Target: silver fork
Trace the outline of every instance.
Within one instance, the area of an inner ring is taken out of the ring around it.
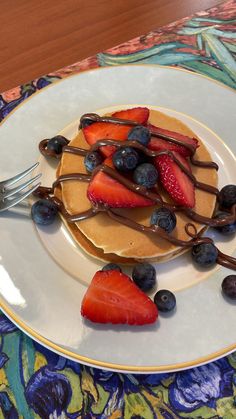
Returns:
[[[40,185],[40,182],[33,184],[40,178],[41,174],[39,174],[23,183],[22,183],[17,186],[13,188],[8,188],[18,182],[24,178],[34,170],[39,164],[38,162],[33,165],[27,169],[13,177],[4,181],[0,181],[0,212],[7,210],[12,207],[24,200],[27,197]],[[32,187],[21,194],[20,192],[25,190],[30,184]]]

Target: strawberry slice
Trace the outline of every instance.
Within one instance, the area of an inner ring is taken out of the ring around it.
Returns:
[[[181,169],[178,165],[173,159],[173,158],[167,155],[163,155],[155,158],[154,159],[155,164],[159,172],[160,180],[163,186],[170,195],[175,202],[186,207],[193,208],[195,205],[195,190],[193,182],[190,179]],[[187,170],[191,171],[190,165],[184,157],[173,151],[174,156],[185,166]]]
[[[139,325],[154,323],[158,316],[158,311],[156,306],[150,298],[134,284],[128,276],[116,270],[111,270],[107,271],[98,271],[93,278],[91,283],[82,301],[81,312],[82,316],[93,322],[100,323]]]
[[[106,204],[110,207],[122,208],[143,207],[150,206],[154,204],[151,200],[130,190],[125,186],[118,181],[101,171],[99,171],[92,179],[88,187],[87,192],[88,199],[94,204]],[[111,156],[104,161],[104,164],[114,169]]]
[[[181,156],[187,157],[191,155],[191,151],[187,148],[181,145],[176,144],[164,139],[155,137],[152,137],[149,143],[148,148],[155,151],[166,150],[178,152]],[[169,136],[175,139],[193,147],[195,151],[199,145],[197,139],[186,136],[182,134],[171,131],[154,126],[150,124],[148,124],[148,128],[153,132],[156,134],[165,135]]]
[[[105,122],[96,122],[84,128],[83,129],[83,133],[88,144],[91,145],[95,144],[98,141],[104,139],[110,139],[123,141],[126,140],[131,127],[126,125],[122,125]],[[107,157],[113,154],[116,149],[116,146],[101,146],[100,151]]]
[[[132,127],[129,125],[123,125],[115,124],[107,122],[96,122],[84,128],[83,129],[83,133],[88,144],[91,145],[102,139],[110,139],[123,141],[126,140],[129,132]],[[149,110],[146,108],[139,107],[121,111],[115,112],[112,116],[122,119],[126,119],[131,120],[137,122],[141,124],[146,123],[149,115]],[[103,146],[100,150],[107,157],[113,154],[116,149],[114,146]]]
[[[147,123],[149,116],[149,109],[145,107],[135,107],[137,108],[133,108],[116,112],[112,114],[112,116],[117,118],[131,120],[136,122],[142,125]]]
[[[109,167],[110,167],[115,170],[115,168],[113,162],[112,156],[109,157],[108,157],[104,160],[103,164]]]

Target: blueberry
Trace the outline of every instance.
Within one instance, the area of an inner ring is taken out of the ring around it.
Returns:
[[[226,277],[225,277],[222,283],[222,290],[224,294],[228,297],[232,299],[236,299],[236,275],[230,275]]]
[[[63,147],[67,145],[68,144],[68,140],[64,137],[60,135],[57,135],[48,140],[47,146],[47,150],[53,151],[56,154],[61,154],[62,152]]]
[[[32,205],[31,210],[31,215],[33,220],[36,224],[43,225],[47,225],[52,224],[56,217],[58,212],[58,208],[56,204],[52,201],[45,199],[40,199]]]
[[[147,163],[151,160],[150,159],[145,153],[140,150],[137,150],[136,148],[137,154],[138,152],[139,158],[138,165],[145,163]]]
[[[138,142],[144,146],[147,146],[151,138],[151,134],[147,127],[141,126],[136,126],[130,130],[128,134],[128,140],[134,140]]]
[[[139,160],[139,156],[135,149],[130,147],[122,147],[115,152],[112,157],[113,163],[116,168],[121,171],[130,171],[135,169],[137,165]]]
[[[221,207],[226,208],[231,208],[235,203],[236,205],[236,185],[229,184],[229,185],[224,186],[221,190],[219,194],[219,201],[221,205]]]
[[[233,223],[222,226],[219,226],[215,227],[216,230],[225,235],[230,235],[235,233],[236,231],[236,219]],[[229,216],[229,213],[225,212],[220,212],[222,213],[217,214],[216,219],[221,219],[226,217]]]
[[[176,298],[174,294],[171,291],[167,290],[161,290],[157,292],[154,297],[154,302],[156,305],[159,311],[164,312],[168,312],[174,309],[176,305]]]
[[[158,177],[158,173],[154,165],[153,165],[149,163],[143,163],[136,168],[134,172],[133,177],[134,182],[147,188],[151,188],[156,184]]]
[[[208,267],[211,266],[216,263],[218,252],[217,248],[211,243],[203,243],[193,246],[192,251],[192,255],[193,259],[197,264]]]
[[[101,164],[103,160],[101,154],[97,151],[90,151],[92,152],[88,152],[85,157],[84,162],[86,169],[88,172],[92,172],[97,166]]]
[[[88,117],[85,118],[80,121],[80,125],[79,128],[84,128],[91,125],[95,122],[96,122],[96,121]]]
[[[159,209],[155,209],[151,216],[151,225],[156,225],[161,228],[165,230],[167,233],[171,233],[174,229],[176,225],[177,220],[176,219],[175,213],[170,210],[166,208],[157,208]]]
[[[122,272],[121,268],[119,267],[120,266],[114,263],[109,263],[105,265],[102,269],[102,271],[115,270],[120,271],[118,272]]]
[[[156,271],[154,267],[151,264],[147,263],[142,263],[134,266],[132,273],[132,277],[134,282],[142,291],[146,292],[151,290],[156,284]]]

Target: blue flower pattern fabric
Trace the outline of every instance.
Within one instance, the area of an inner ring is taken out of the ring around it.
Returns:
[[[140,419],[167,419],[188,418],[231,419],[236,418],[236,353],[206,365],[184,371],[166,374],[122,374],[88,367],[66,359],[48,350],[22,333],[5,315],[0,313],[0,418],[9,419],[21,418],[26,419],[36,418],[51,419],[61,418],[82,419],[96,418],[103,419],[109,418]],[[236,88],[236,30],[236,4],[234,0],[230,0],[214,8],[190,18],[181,20],[93,57],[4,93],[0,97],[0,120],[4,119],[14,108],[37,91],[44,88],[60,78],[85,69],[100,66],[140,62],[177,66],[209,76],[233,88]]]
[[[212,363],[181,372],[157,374],[124,374],[92,368],[84,366],[53,353],[24,335],[11,322],[5,315],[1,314],[0,319],[1,348],[0,355],[0,417],[7,418],[72,418],[103,418],[142,418],[146,419],[153,418],[224,418],[228,419],[236,417],[236,408],[234,404],[234,395],[236,391],[236,353]],[[12,358],[12,342],[16,347],[14,359]],[[14,382],[18,382],[18,388],[10,384]],[[7,366],[8,363],[15,363],[12,368]]]
[[[26,399],[30,408],[31,407],[40,417],[48,417],[53,414],[59,416],[63,414],[66,410],[70,402],[72,393],[71,387],[68,378],[62,374],[57,372],[50,369],[47,366],[40,369],[32,376],[27,384],[25,392]]]

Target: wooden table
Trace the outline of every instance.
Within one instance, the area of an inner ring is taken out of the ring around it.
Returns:
[[[0,30],[0,91],[4,91],[25,82],[63,67],[152,30],[198,11],[206,9],[222,2],[222,0],[0,0],[1,21]]]

